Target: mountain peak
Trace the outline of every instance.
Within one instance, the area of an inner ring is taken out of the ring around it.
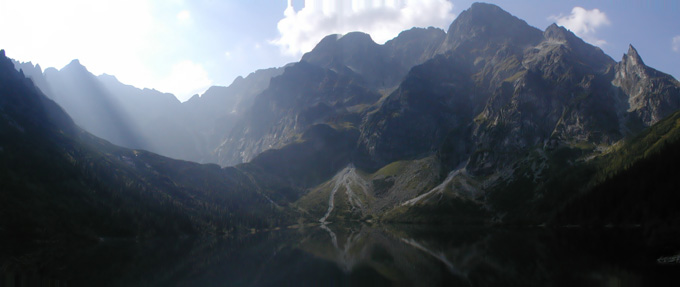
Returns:
[[[0,49],[0,57],[6,57],[5,52],[5,50],[4,49]]]
[[[474,11],[480,13],[499,13],[499,12],[508,14],[509,16],[509,13],[508,13],[498,6],[493,4],[482,2],[474,2],[468,10],[469,11]]]
[[[484,3],[474,3],[470,8],[462,12],[453,22],[449,27],[446,39],[438,52],[445,52],[450,50],[454,50],[465,43],[475,43],[471,46],[477,45],[498,44],[508,44],[520,46],[535,45],[543,39],[542,31],[529,25],[524,21],[514,16],[496,5]]]
[[[116,76],[104,73],[100,75],[99,74],[98,78],[104,80],[104,81],[115,82],[120,82],[117,78]]]
[[[363,54],[368,51],[372,51],[372,54],[376,54],[380,46],[372,40],[369,34],[361,32],[351,32],[344,35],[331,35],[327,36],[316,45],[313,50],[303,55],[302,60],[319,66],[328,68],[334,65],[336,61],[345,61],[349,58]],[[348,65],[348,63],[343,63],[343,65]],[[364,60],[358,60],[361,62]]]
[[[73,59],[70,63],[63,67],[62,70],[67,69],[73,69],[82,70],[86,70],[86,68],[80,63],[78,59]]]
[[[349,42],[353,43],[356,42],[363,43],[376,44],[373,40],[370,35],[362,32],[354,31],[356,32],[352,32],[342,35],[338,36],[337,39],[338,42]]]
[[[638,52],[632,45],[633,44],[629,44],[629,48],[627,53],[623,55],[623,60],[628,60],[637,65],[644,65],[644,63]]]
[[[486,23],[511,21],[518,20],[524,22],[524,21],[514,16],[500,7],[496,5],[487,3],[480,2],[476,2],[471,5],[471,7],[461,13],[459,16],[470,17],[476,20],[478,24]]]
[[[544,32],[544,37],[547,39],[561,40],[566,41],[571,36],[575,36],[575,35],[565,28],[556,24],[557,23],[553,23],[549,26],[548,26]]]

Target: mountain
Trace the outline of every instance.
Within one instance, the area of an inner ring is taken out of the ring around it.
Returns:
[[[399,83],[411,67],[421,63],[430,58],[439,44],[444,40],[445,34],[442,30],[430,27],[426,29],[416,28],[400,33],[397,37],[381,45],[376,44],[367,33],[354,32],[343,35],[330,35],[321,40],[313,50],[303,55],[301,61],[310,63],[320,67],[336,71],[348,69],[362,77],[368,86],[374,89],[390,89]]]
[[[326,182],[310,189],[309,194],[296,202],[302,210],[326,221],[377,217],[386,221],[463,222],[541,223],[548,221],[564,203],[593,184],[590,173],[605,169],[599,165],[591,165],[592,160],[606,156],[620,141],[632,136],[679,109],[678,81],[645,65],[636,52],[629,52],[619,64],[597,48],[586,43],[564,28],[553,24],[543,32],[493,5],[475,3],[452,23],[435,56],[411,69],[394,91],[382,98],[362,115],[356,154],[368,157],[340,171]]]
[[[170,188],[189,189],[196,184],[214,191],[210,196],[222,194],[222,190],[234,190],[234,196],[253,204],[228,213],[240,223],[240,209],[250,213],[262,208],[269,213],[252,215],[256,226],[271,226],[273,214],[284,213],[283,221],[298,216],[321,223],[363,220],[395,222],[527,224],[566,222],[580,218],[568,206],[589,206],[589,194],[594,194],[593,207],[605,204],[612,193],[598,190],[610,178],[633,171],[629,178],[653,178],[627,168],[642,163],[644,157],[630,155],[673,139],[663,136],[674,121],[665,119],[680,109],[680,83],[672,77],[647,66],[632,45],[620,63],[555,23],[541,31],[492,4],[476,3],[457,17],[446,32],[433,28],[408,30],[381,46],[361,32],[327,36],[299,62],[277,69],[261,70],[224,88],[211,88],[203,96],[166,108],[175,112],[180,122],[170,125],[178,135],[188,126],[191,139],[178,143],[174,149],[189,153],[193,144],[201,161],[213,161],[230,168],[174,161],[146,152],[93,145],[92,151],[118,149],[138,167],[152,166],[156,172],[130,171],[129,177],[140,178],[152,186],[167,174]],[[103,90],[135,94],[113,83]],[[94,80],[75,64],[73,70],[83,72],[83,87]],[[649,133],[660,136],[654,142],[637,137]],[[674,197],[662,191],[654,204]],[[642,221],[659,217],[645,215],[634,220]],[[121,157],[114,161],[125,167],[128,162]],[[632,202],[624,200],[616,206],[625,207]],[[193,172],[185,172],[180,166],[192,167]],[[629,198],[639,198],[632,189]],[[612,210],[610,218],[621,214]]]
[[[400,82],[410,68],[427,60],[445,36],[443,31],[433,28],[424,29],[414,28],[401,34],[383,45],[376,44],[367,34],[356,32],[345,35],[331,35],[326,37],[311,51],[303,56],[300,62],[288,66],[282,75],[273,79],[268,88],[256,97],[253,107],[246,116],[237,123],[218,149],[218,163],[222,165],[232,165],[248,161],[258,154],[270,148],[279,148],[290,143],[306,129],[315,123],[325,122],[334,125],[359,127],[365,114],[371,111],[377,102]]]
[[[292,221],[290,213],[273,203],[263,192],[254,178],[241,170],[168,159],[149,152],[118,147],[96,137],[80,128],[62,108],[43,94],[26,76],[16,70],[2,49],[0,53],[0,177],[0,234],[12,238],[38,238],[52,240],[75,237],[82,238],[149,236],[204,233],[223,234],[246,229],[276,226]]]
[[[283,73],[283,68],[272,68],[255,71],[244,78],[239,76],[229,87],[212,86],[202,95],[192,97],[189,101],[182,103],[181,109],[191,127],[193,137],[199,139],[203,145],[199,148],[203,153],[200,158],[186,158],[195,161],[217,163],[219,158],[216,154],[217,150],[236,124],[252,106],[255,96],[267,88],[271,79]]]
[[[350,72],[337,72],[319,67],[303,61],[286,68],[283,74],[272,79],[268,88],[256,97],[252,107],[234,127],[218,151],[220,165],[231,165],[249,161],[262,152],[272,148],[279,148],[294,142],[307,129],[318,123],[327,123],[342,129],[352,129],[359,124],[360,117],[356,116],[366,107],[380,98],[379,94],[367,88],[361,78]]]
[[[256,71],[245,78],[239,77],[228,87],[212,86],[202,97],[196,96],[186,103],[181,103],[172,95],[149,89],[139,89],[122,83],[113,76],[104,74],[99,76],[92,75],[78,60],[75,60],[60,70],[52,68],[42,71],[39,65],[34,66],[30,63],[14,62],[15,68],[24,71],[27,77],[31,78],[37,87],[66,110],[79,126],[92,133],[115,144],[130,148],[142,149],[174,158],[205,163],[217,162],[214,151],[231,129],[237,119],[252,105],[253,97],[267,87],[270,79],[281,73],[283,69],[275,68]]]
[[[662,117],[675,111],[680,105],[677,95],[680,95],[678,81],[674,79],[669,75],[658,71],[645,65],[642,59],[634,47],[630,44],[628,52],[623,57],[621,61],[615,67],[615,77],[612,84],[620,89],[620,93],[627,95],[628,112],[631,112],[634,116],[633,121],[641,122],[646,126],[659,121]]]

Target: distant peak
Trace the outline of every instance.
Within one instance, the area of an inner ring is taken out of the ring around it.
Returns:
[[[109,75],[111,74],[102,73],[104,74],[99,75],[98,78],[110,81],[117,82],[121,82],[113,75]]]
[[[454,21],[449,28],[448,33],[452,33],[453,29],[460,33],[467,33],[469,29],[482,26],[491,27],[494,29],[502,29],[506,30],[511,27],[525,26],[529,27],[526,22],[512,15],[498,6],[492,4],[476,2],[470,8],[462,12]]]
[[[337,42],[364,43],[370,43],[375,44],[375,43],[369,34],[361,32],[351,32],[344,35],[338,36],[337,40],[339,41]]]
[[[60,70],[76,70],[80,71],[82,70],[87,71],[87,68],[80,63],[78,59],[74,59],[67,65]]]
[[[339,35],[335,34],[326,36],[309,52],[302,56],[302,61],[310,62],[323,67],[331,63],[336,57],[333,55],[344,54],[351,54],[369,48],[378,47],[379,45],[373,41],[370,35],[362,32],[351,32],[344,35]]]
[[[5,50],[4,49],[0,49],[0,57],[6,57]]]
[[[533,27],[528,25],[525,21],[518,18],[509,13],[498,6],[486,3],[474,3],[470,8],[460,13],[447,30],[447,35],[445,40],[438,50],[440,53],[456,49],[466,42],[493,44],[505,44],[509,43],[520,46],[535,45],[543,39],[542,31]]]
[[[493,4],[481,2],[476,2],[472,4],[469,10],[488,11],[504,11],[498,6]]]
[[[546,29],[543,34],[546,39],[564,40],[568,40],[569,38],[576,37],[575,35],[564,27],[558,25],[554,23],[549,26]]]
[[[65,66],[65,68],[68,67],[84,67],[80,62],[78,59],[73,59],[70,63]]]
[[[545,29],[545,31],[546,33],[551,32],[551,33],[560,32],[565,32],[566,30],[567,29],[563,27],[556,24],[557,23],[553,23]]]
[[[461,14],[465,13],[468,14],[473,15],[476,17],[485,17],[483,16],[492,17],[508,17],[508,16],[512,17],[512,15],[498,6],[493,4],[477,2],[470,5],[472,6]]]
[[[405,31],[400,32],[397,38],[405,36],[407,37],[413,35],[434,34],[438,34],[445,35],[446,33],[443,29],[437,28],[431,26],[426,28],[414,27],[408,30],[403,30]]]
[[[629,44],[629,48],[627,54],[630,56],[634,56],[639,58],[640,57],[637,51],[632,44]]]
[[[629,44],[629,48],[628,51],[623,57],[624,60],[628,59],[629,60],[636,64],[644,65],[644,63],[638,52],[632,45],[633,44]]]

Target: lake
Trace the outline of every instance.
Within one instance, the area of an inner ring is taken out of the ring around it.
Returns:
[[[666,239],[677,237],[646,231],[641,228],[618,229],[544,228],[499,228],[456,226],[439,227],[412,225],[329,225],[242,234],[232,238],[192,237],[151,239],[147,240],[103,239],[100,243],[81,246],[66,246],[50,244],[3,244],[0,255],[0,286],[513,286],[677,286],[680,279],[679,241]]]

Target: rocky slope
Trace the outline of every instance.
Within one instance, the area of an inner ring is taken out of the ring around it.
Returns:
[[[434,57],[412,68],[396,90],[376,103],[372,109],[362,115],[357,153],[367,155],[369,161],[358,167],[369,174],[379,168],[400,160],[435,159],[436,164],[424,168],[437,173],[435,184],[423,186],[408,198],[396,202],[376,197],[377,188],[370,188],[363,206],[370,211],[372,206],[389,206],[388,211],[368,214],[385,214],[384,220],[458,222],[462,221],[541,222],[571,195],[563,188],[549,189],[573,179],[571,193],[586,187],[588,180],[577,176],[589,168],[579,169],[572,175],[564,174],[574,166],[581,167],[592,159],[607,153],[607,148],[664,118],[679,108],[678,82],[671,77],[645,66],[633,47],[619,64],[597,48],[586,43],[564,28],[553,24],[542,32],[493,5],[476,3],[454,21]],[[345,198],[347,212],[337,208],[339,218],[366,218],[366,211],[358,212],[343,190],[350,190],[351,185],[343,184],[335,194],[337,198]],[[308,197],[328,198],[336,186],[333,179],[311,190]],[[304,199],[299,203],[303,211],[318,210],[319,201]],[[344,206],[336,201],[335,206]]]
[[[567,29],[553,24],[542,31],[511,15],[495,5],[476,3],[459,15],[446,32],[435,29],[412,29],[383,45],[375,44],[367,34],[329,35],[301,60],[282,69],[261,71],[227,89],[234,97],[217,96],[228,92],[217,88],[184,104],[188,108],[210,99],[217,105],[209,116],[196,120],[205,124],[215,116],[225,120],[213,128],[202,128],[203,137],[211,133],[207,142],[220,144],[213,155],[220,165],[240,164],[237,169],[258,185],[254,189],[276,206],[302,213],[315,222],[377,219],[391,221],[456,223],[485,222],[520,223],[542,223],[548,221],[563,205],[598,182],[598,172],[607,169],[606,165],[594,164],[611,155],[622,142],[655,124],[680,108],[680,83],[671,77],[646,66],[633,46],[618,64],[598,48],[584,42]],[[629,159],[612,171],[617,173],[638,159]],[[224,116],[225,110],[234,111],[236,116]]]
[[[47,97],[28,79],[21,73],[16,71],[4,52],[0,49],[0,236],[4,238],[54,240],[73,237],[95,239],[102,237],[137,237],[204,233],[221,234],[252,228],[279,226],[293,221],[290,215],[270,200],[253,176],[236,168],[221,168],[216,165],[205,165],[169,159],[149,152],[118,147],[81,130],[61,107]]]

